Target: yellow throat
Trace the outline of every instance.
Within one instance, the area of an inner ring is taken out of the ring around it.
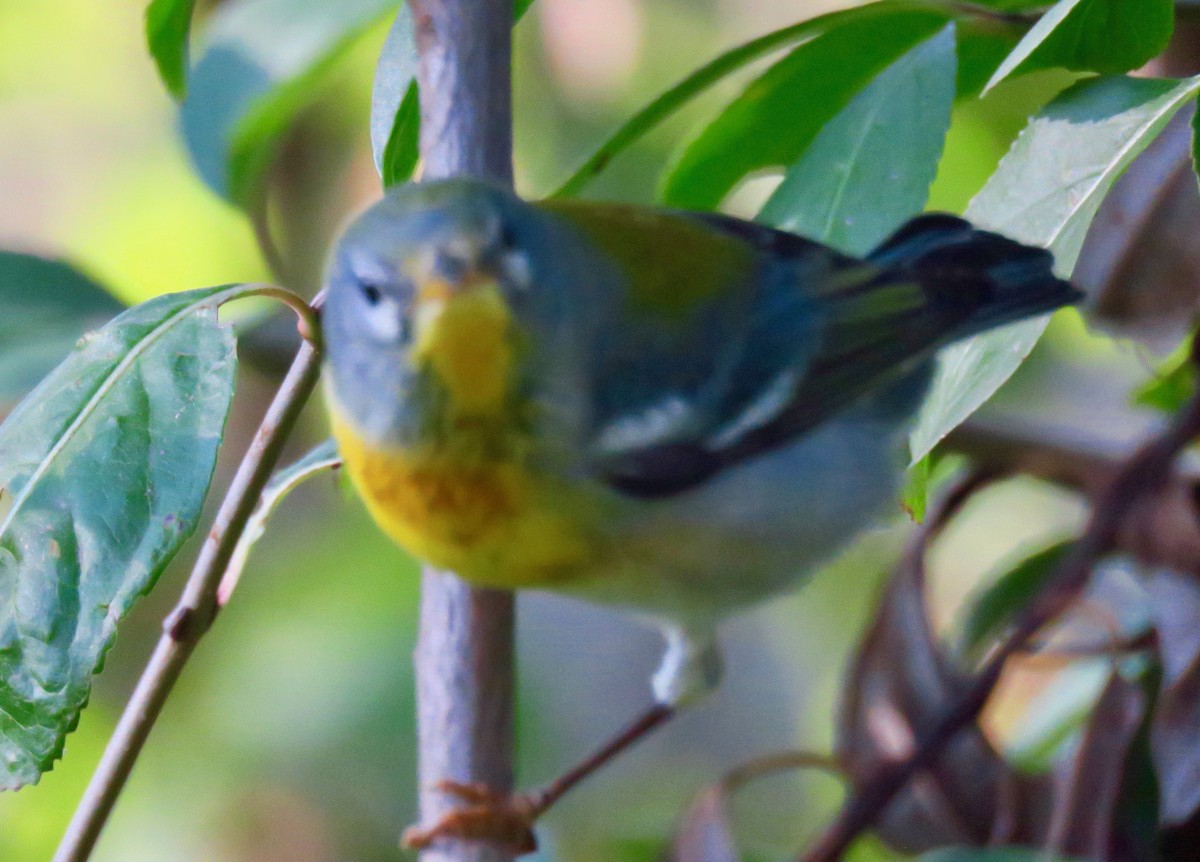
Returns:
[[[417,366],[427,365],[441,382],[451,399],[450,411],[457,415],[487,414],[504,408],[514,361],[512,319],[507,303],[496,284],[483,284],[467,288],[465,293],[454,295],[446,285],[435,281],[421,289],[417,302],[416,319],[416,338],[412,358]]]
[[[433,417],[440,428],[431,442],[412,447],[382,449],[364,442],[333,398],[333,430],[349,473],[375,520],[391,537],[416,556],[489,586],[516,587],[544,584],[567,576],[589,553],[577,521],[564,516],[563,496],[547,482],[531,475],[522,462],[527,443],[516,421],[511,386],[518,345],[510,310],[496,285],[482,284],[453,294],[437,282],[422,289],[415,316],[414,366],[429,370],[448,397],[443,416]]]

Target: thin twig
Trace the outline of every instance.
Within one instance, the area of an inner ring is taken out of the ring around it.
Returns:
[[[1117,441],[1090,439],[1079,430],[1044,426],[1026,428],[968,422],[947,436],[945,448],[965,455],[980,468],[1031,476],[1080,493],[1096,501],[1122,469],[1127,450]],[[1123,520],[1113,547],[1144,565],[1200,574],[1200,470],[1194,457],[1179,459],[1165,487],[1132,517]]]
[[[201,637],[211,626],[219,609],[215,593],[244,527],[319,376],[320,353],[316,340],[304,341],[238,469],[195,564],[179,602],[163,623],[164,632],[145,668],[81,800],[54,857],[54,862],[83,862],[88,859],[141,750],[174,685]]]
[[[1156,648],[1157,636],[1155,632],[1149,631],[1131,638],[1125,638],[1117,640],[1087,641],[1056,646],[1034,643],[1023,646],[1019,652],[1024,663],[1031,664],[1049,663],[1056,666],[1078,662],[1081,659],[1090,659],[1103,658],[1112,660],[1131,655],[1148,652]]]
[[[907,759],[881,768],[877,774],[857,789],[843,806],[837,818],[802,858],[803,862],[836,862],[849,845],[878,819],[896,794],[919,772],[931,766],[960,731],[973,724],[988,701],[1010,657],[1019,652],[1032,637],[1065,610],[1086,585],[1095,562],[1114,547],[1126,519],[1142,503],[1168,483],[1176,457],[1200,432],[1200,394],[1196,395],[1163,433],[1130,457],[1099,496],[1088,526],[1060,563],[1042,595],[1019,622],[1010,636],[995,650],[958,700],[949,706]]]
[[[808,751],[783,751],[762,756],[739,765],[727,772],[719,781],[726,793],[733,793],[750,783],[768,775],[784,771],[803,770],[818,770],[843,779],[847,776],[836,758],[829,755]]]

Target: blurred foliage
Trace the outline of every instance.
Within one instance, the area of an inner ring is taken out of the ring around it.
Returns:
[[[11,404],[31,389],[69,352],[83,332],[99,326],[118,313],[122,307],[104,288],[66,263],[29,255],[0,251],[0,300],[6,312],[0,327],[0,342],[5,346],[0,358],[0,404]],[[40,288],[34,292],[27,288],[32,283]]]
[[[862,253],[927,203],[1053,249],[1069,272],[1108,189],[1200,88],[1200,82],[1120,77],[1160,51],[1171,31],[1171,3],[1062,0],[1038,20],[1034,1],[805,3],[802,23],[788,0],[521,0],[515,4],[517,183],[529,195],[560,187],[592,196],[728,208]],[[300,291],[314,290],[329,239],[345,216],[413,172],[418,119],[410,23],[392,0],[180,2],[113,2],[50,0],[0,8],[0,244],[0,299],[10,322],[0,328],[0,393],[6,410],[84,332],[119,306],[201,285],[254,281],[273,269]],[[96,860],[380,860],[397,858],[395,835],[414,810],[410,651],[415,623],[415,570],[330,482],[304,485],[261,539],[242,587],[176,693],[95,856]],[[966,514],[929,557],[907,555],[876,610],[872,592],[896,551],[900,528],[869,536],[804,592],[730,624],[730,682],[720,694],[573,795],[546,820],[544,859],[656,860],[695,787],[772,747],[836,748],[850,784],[862,781],[894,745],[876,717],[892,715],[891,732],[916,738],[970,669],[962,654],[984,646],[1026,607],[1059,547],[1031,553],[1077,528],[1078,511],[1029,483],[985,494],[986,514]],[[1049,846],[1061,857],[1134,859],[1164,833],[1182,847],[1196,824],[1197,606],[1195,587],[1158,573],[1115,597],[1098,586],[1092,603],[1135,631],[1155,630],[1160,647],[1084,658],[1023,676],[1015,709],[972,730],[849,857],[871,859],[990,840],[996,822],[1014,822],[1008,841]],[[1124,337],[1140,337],[1136,310],[1111,326],[1116,337],[1084,333],[1078,317],[1061,316],[1038,348],[1039,321],[957,347],[944,367],[913,446],[919,458],[1031,357],[995,404],[1011,420],[1050,411],[1064,424],[1095,419],[1127,439],[1148,421],[1130,402],[1173,410],[1194,386],[1190,365],[1173,358],[1157,376]],[[605,734],[643,701],[642,680],[658,649],[653,637],[607,612],[538,596],[522,598],[521,781],[532,784]],[[164,587],[131,612],[64,762],[33,788],[0,797],[0,859],[48,859],[180,579],[173,565]],[[789,791],[706,795],[690,811],[693,842],[677,862],[773,859],[806,843],[833,811],[838,786],[806,777]],[[150,583],[193,524],[215,453],[215,433],[154,420],[154,444],[191,454],[185,519],[164,544],[129,541],[144,508],[126,506],[97,553],[126,553],[113,600],[123,606]],[[160,375],[140,367],[141,398],[112,383],[129,404],[91,403],[106,431],[83,440],[72,468],[105,473],[88,447],[124,452],[158,399],[175,400],[204,382],[219,389],[208,421],[223,422],[234,366],[178,361]],[[79,391],[47,385],[0,430],[3,535],[51,478],[26,426],[37,409],[78,418]],[[242,342],[255,366],[242,371],[217,482],[222,486],[275,381],[270,323]],[[113,635],[108,617],[70,663],[70,700],[43,754],[52,755]],[[91,352],[137,317],[187,299],[153,301],[82,343],[51,384],[97,371]],[[187,318],[181,354],[230,343],[212,307]],[[928,862],[1017,862],[1025,851],[961,846],[926,853]],[[36,583],[22,594],[43,608],[49,646],[71,617]],[[74,556],[34,555],[53,586],[80,576]],[[320,449],[278,479],[279,496],[330,460]],[[133,469],[104,487],[128,503],[150,479]],[[107,519],[110,510],[88,497],[73,511],[77,524]],[[929,461],[921,462],[907,505],[923,510]],[[63,681],[52,649],[37,682]],[[294,453],[324,434],[314,416]],[[1184,208],[1175,229],[1195,235]],[[124,459],[152,473],[153,457]]]

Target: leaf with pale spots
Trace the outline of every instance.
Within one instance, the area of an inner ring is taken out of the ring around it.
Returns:
[[[150,587],[198,523],[233,394],[236,359],[232,332],[216,318],[218,303],[255,289],[224,287],[160,297],[129,310],[89,336],[18,405],[0,428],[0,665],[0,789],[13,789],[35,781],[61,754],[66,734],[74,728],[121,618]]]

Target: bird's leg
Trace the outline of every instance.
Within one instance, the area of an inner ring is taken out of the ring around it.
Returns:
[[[403,835],[403,846],[421,850],[441,838],[485,841],[504,845],[520,853],[533,852],[537,846],[532,828],[535,821],[572,788],[674,715],[676,708],[663,704],[655,704],[603,746],[554,780],[536,790],[510,795],[497,792],[482,784],[441,781],[436,788],[455,797],[465,804],[450,812],[430,828],[410,827]]]
[[[537,846],[533,830],[533,823],[571,789],[674,716],[678,711],[715,687],[720,677],[720,659],[712,639],[700,640],[678,629],[667,633],[667,650],[653,681],[656,702],[605,744],[551,782],[532,791],[511,795],[497,792],[482,784],[441,781],[436,788],[460,799],[464,804],[448,813],[432,827],[410,827],[403,835],[403,845],[409,848],[421,849],[442,838],[485,841],[504,845],[520,853],[533,852]]]

